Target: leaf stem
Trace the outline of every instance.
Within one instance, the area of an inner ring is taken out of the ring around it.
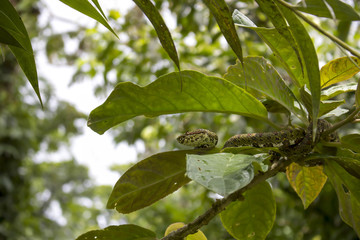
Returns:
[[[294,6],[285,2],[281,0],[275,0],[279,3],[288,8],[292,11],[299,17],[302,19],[310,25],[315,29],[343,48],[347,50],[352,54],[357,57],[360,58],[360,52],[359,52],[352,48],[347,44],[335,36],[334,36],[331,34],[330,34],[323,29],[312,21],[299,11],[294,8]]]

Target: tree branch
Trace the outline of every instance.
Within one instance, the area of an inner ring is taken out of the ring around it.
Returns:
[[[289,160],[291,159],[282,158],[273,168],[264,173],[258,173],[248,185],[238,190],[226,197],[215,202],[210,209],[209,209],[203,214],[198,217],[192,222],[162,238],[161,240],[181,240],[188,235],[196,233],[198,229],[207,224],[218,214],[224,210],[231,202],[238,200],[242,200],[243,198],[242,194],[247,190],[252,188],[259,183],[264,181],[271,177],[275,176],[277,173],[282,171],[296,159]]]
[[[310,25],[315,29],[343,48],[347,50],[352,54],[357,57],[360,58],[360,53],[338,38],[328,33],[323,29],[319,26],[309,19],[303,14],[295,8],[290,4],[281,0],[275,0],[279,3],[292,11],[299,17],[309,24]]]

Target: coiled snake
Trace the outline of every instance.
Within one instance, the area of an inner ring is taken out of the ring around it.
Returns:
[[[306,130],[299,128],[295,129],[290,129],[273,132],[259,133],[239,134],[232,137],[225,142],[223,148],[234,147],[248,146],[257,147],[282,147],[282,148],[295,145],[302,141],[306,134]],[[198,130],[187,132],[181,135],[176,139],[179,143],[187,146],[191,146],[195,148],[211,148],[215,147],[218,141],[218,137],[217,134],[206,129],[198,129]],[[319,119],[318,122],[317,134],[316,139],[322,139],[326,141],[335,141],[339,138],[336,133],[332,133],[326,136],[322,136],[322,133],[328,129],[332,126],[330,123],[323,119]]]

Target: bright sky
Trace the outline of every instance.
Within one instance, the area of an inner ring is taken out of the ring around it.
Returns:
[[[112,164],[121,164],[136,160],[136,152],[135,148],[131,148],[126,144],[115,145],[109,133],[103,135],[99,135],[86,126],[85,121],[80,124],[84,134],[73,139],[71,145],[71,154],[65,148],[50,157],[57,160],[67,160],[73,155],[77,161],[88,166],[90,170],[91,177],[94,178],[97,184],[105,184],[114,185],[118,179],[120,175],[108,170]],[[68,66],[55,66],[50,64],[46,58],[43,46],[37,46],[35,42],[33,48],[39,50],[36,59],[39,75],[47,78],[53,86],[56,94],[59,99],[68,101],[77,107],[77,109],[88,115],[90,111],[102,103],[106,98],[101,99],[95,98],[93,89],[96,84],[103,81],[101,79],[89,80],[74,84],[69,88],[72,75],[76,69]],[[49,7],[50,13],[44,10],[38,22],[41,24],[51,23],[55,32],[64,32],[75,28],[72,24],[61,21],[52,16],[56,16],[90,27],[96,24],[94,20],[72,9],[59,1],[47,0],[41,1]],[[99,1],[105,13],[111,8],[117,9],[124,13],[134,4],[131,0]],[[38,159],[45,160],[47,155],[39,154]],[[72,48],[71,43],[68,47]]]

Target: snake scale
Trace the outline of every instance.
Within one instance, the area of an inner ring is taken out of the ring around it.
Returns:
[[[290,129],[272,132],[259,133],[239,134],[232,137],[225,142],[223,148],[234,147],[248,146],[257,147],[285,147],[295,145],[302,141],[305,136],[306,132],[305,130],[300,128]],[[198,130],[191,131],[181,135],[176,140],[181,144],[188,146],[191,146],[195,148],[211,148],[215,147],[218,141],[218,137],[217,134],[206,129],[196,129]],[[326,141],[335,141],[339,138],[336,133],[332,133],[326,136],[322,136],[322,133],[328,129],[332,126],[330,123],[323,119],[319,119],[318,122],[317,134],[316,138],[319,139],[321,138]]]

